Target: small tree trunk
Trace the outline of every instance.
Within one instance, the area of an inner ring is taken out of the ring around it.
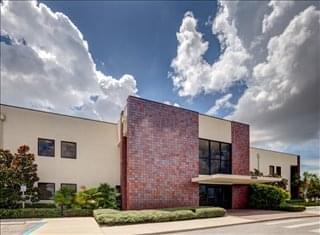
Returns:
[[[63,205],[60,206],[61,212],[61,217],[65,216],[64,215],[63,211],[64,207]]]

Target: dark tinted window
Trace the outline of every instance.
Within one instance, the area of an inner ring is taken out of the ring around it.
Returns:
[[[269,175],[272,176],[273,176],[275,172],[274,171],[274,166],[271,166],[270,164],[269,169]]]
[[[75,159],[76,158],[77,150],[77,146],[75,142],[73,142],[61,141],[61,157],[64,158],[71,158]]]
[[[52,139],[50,139],[38,138],[38,155],[41,156],[47,156],[54,157],[55,153],[55,141]]]
[[[200,168],[199,174],[215,174],[219,173],[230,174],[231,172],[231,144],[218,142],[216,141],[212,141],[200,139],[199,142],[199,170]]]
[[[39,199],[42,200],[52,200],[55,192],[55,184],[53,183],[38,183],[39,193]]]
[[[67,188],[74,192],[77,192],[77,185],[76,184],[62,183],[61,186],[61,188]]]
[[[209,141],[205,140],[199,140],[199,173],[202,174],[209,174]]]
[[[277,176],[281,176],[281,167],[279,166],[276,167],[276,172]]]

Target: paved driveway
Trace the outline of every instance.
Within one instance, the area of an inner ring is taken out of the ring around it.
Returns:
[[[216,228],[199,230],[187,232],[179,233],[171,233],[171,235],[219,235],[223,234],[226,235],[248,235],[246,234],[255,235],[269,235],[273,234],[290,235],[313,235],[320,234],[320,222],[319,218],[298,218],[294,219],[280,220],[269,222],[265,222],[249,224],[237,225],[225,227]]]

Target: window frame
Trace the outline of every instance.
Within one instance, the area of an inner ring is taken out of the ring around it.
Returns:
[[[230,143],[219,141],[202,138],[199,138],[199,141],[207,141],[208,143],[208,152],[207,157],[209,174],[202,174],[203,175],[225,174],[232,174],[232,143]],[[230,154],[229,159],[230,160],[222,160],[222,150],[221,145],[224,144],[229,145]],[[211,157],[213,152],[211,150],[211,143],[218,143],[219,145],[219,159],[215,158],[216,157]],[[219,171],[215,173],[212,173],[212,169],[213,169],[212,165],[212,161],[219,161]],[[227,173],[221,171],[222,167],[222,161],[225,162],[229,162],[229,168],[227,172]],[[204,159],[206,158],[202,157],[199,156],[199,161],[201,158]],[[200,171],[200,168],[199,170],[199,174],[201,174]],[[200,147],[200,144],[199,145]]]
[[[74,193],[77,193],[78,189],[77,191],[77,184],[73,183],[60,183],[60,189],[61,189],[64,187],[62,186],[69,185],[75,186],[75,190]]]
[[[269,174],[270,176],[274,176],[275,175],[275,166],[274,165],[269,165]],[[272,168],[272,171],[271,171]],[[271,173],[271,172],[273,172]]]
[[[38,137],[37,147],[38,151],[38,156],[45,157],[55,157],[55,139],[51,139],[47,138]],[[40,154],[40,146],[39,142],[41,141],[53,141],[53,154],[51,155],[46,155]]]
[[[275,172],[277,176],[280,176],[281,178],[282,170],[281,166],[276,166],[276,172]],[[280,173],[278,173],[278,169],[280,169],[280,172],[279,170]]]
[[[73,159],[77,159],[77,144],[76,142],[68,141],[61,140],[60,145],[60,154],[61,158]],[[70,144],[74,144],[75,148],[75,157],[73,157],[63,156],[63,154],[62,147],[63,143]]]
[[[39,182],[38,181],[37,186],[39,189],[39,200],[54,200],[54,196],[56,191],[55,188],[55,183],[51,182]],[[42,199],[41,196],[39,184],[49,184],[53,185],[53,194],[51,199]]]

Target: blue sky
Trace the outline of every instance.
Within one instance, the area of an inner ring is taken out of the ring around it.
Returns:
[[[187,99],[178,96],[168,75],[171,61],[175,56],[177,46],[176,33],[179,29],[184,14],[188,11],[192,11],[199,21],[198,26],[204,37],[211,45],[205,56],[208,61],[213,62],[220,56],[220,47],[219,42],[216,37],[212,34],[211,25],[208,25],[208,18],[216,14],[217,4],[215,1],[206,1],[194,2],[190,1],[156,2],[147,2],[143,1],[139,2],[121,1],[103,2],[99,1],[93,2],[79,1],[76,6],[72,1],[44,1],[51,9],[65,13],[77,26],[88,42],[90,50],[99,69],[115,77],[120,77],[124,72],[134,75],[138,85],[138,94],[142,97],[162,102],[167,101],[179,103],[182,106],[205,113],[211,107],[214,100],[221,95],[215,94],[201,95],[192,99]]]
[[[320,7],[318,1],[270,1],[89,1],[5,1],[1,2],[1,102],[14,105],[116,122],[129,94],[172,104],[204,113],[250,124],[251,145],[302,155],[302,168],[319,172],[320,96],[318,88],[320,84],[318,62],[320,50],[318,46],[319,38]]]

